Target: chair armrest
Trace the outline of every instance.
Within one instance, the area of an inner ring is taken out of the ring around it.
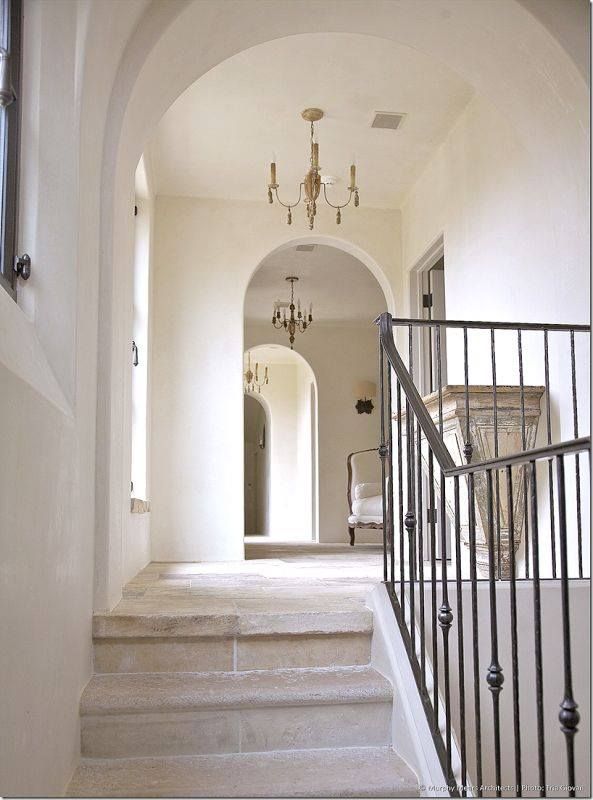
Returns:
[[[347,474],[348,478],[347,483],[347,496],[349,512],[350,516],[352,513],[352,457],[358,454],[368,452],[378,452],[379,448],[369,448],[364,450],[354,451],[349,454],[347,458]]]

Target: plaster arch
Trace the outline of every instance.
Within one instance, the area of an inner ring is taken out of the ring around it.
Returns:
[[[124,415],[121,387],[126,384],[126,345],[130,323],[131,270],[126,269],[133,242],[131,222],[134,172],[151,130],[175,98],[203,73],[231,55],[268,40],[293,34],[329,31],[358,33],[392,39],[431,54],[454,70],[507,117],[535,164],[546,164],[542,185],[543,214],[548,216],[554,232],[558,261],[586,274],[588,246],[587,171],[581,168],[588,158],[588,91],[584,78],[557,39],[517,0],[500,0],[496,3],[476,3],[471,0],[434,0],[429,4],[419,4],[414,0],[377,0],[370,14],[367,0],[355,0],[347,6],[309,0],[298,4],[276,0],[175,0],[149,3],[127,45],[114,80],[106,119],[101,176],[98,403],[97,438],[97,506],[95,607],[111,608],[121,593],[121,570],[114,555],[120,552],[127,484],[121,444]],[[110,3],[93,10],[101,17],[112,14]],[[391,276],[395,287],[400,276]]]
[[[317,541],[319,536],[319,395],[317,375],[310,361],[301,353],[277,342],[261,342],[248,348],[253,358],[257,359],[257,352],[272,349],[275,354],[282,353],[292,362],[300,364],[305,369],[305,379],[313,388],[314,401],[308,446],[310,461],[305,471],[310,467],[309,483],[308,487],[300,487],[300,495],[304,500],[306,507],[302,515],[310,521],[310,537],[297,536],[294,541]],[[255,392],[249,395],[261,404],[266,414],[266,422],[271,426],[270,435],[266,434],[272,455],[272,463],[276,447],[281,448],[281,432],[279,428],[281,421],[273,411],[277,401],[273,393],[268,397],[264,386],[262,393]],[[281,493],[287,497],[293,494],[293,490],[287,482],[287,475],[278,464],[270,463],[271,484],[270,513],[271,527],[277,526],[276,532],[281,529],[278,520],[279,515],[273,508],[278,505],[276,496]],[[274,362],[269,364],[271,383],[274,378]],[[271,538],[286,541],[285,537],[276,535],[272,529]]]
[[[325,234],[316,233],[308,235],[303,235],[288,239],[271,250],[257,260],[256,265],[250,274],[245,288],[244,299],[252,279],[267,258],[277,253],[300,245],[313,244],[323,245],[340,250],[354,257],[366,267],[376,280],[384,295],[389,313],[396,317],[396,304],[394,296],[393,285],[385,270],[374,257],[357,244],[345,238]]]

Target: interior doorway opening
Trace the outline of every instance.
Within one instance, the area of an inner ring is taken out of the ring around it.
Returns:
[[[245,354],[245,364],[258,365],[258,376],[263,376],[267,367],[268,382],[251,389],[244,387],[244,532],[247,537],[265,537],[271,540],[286,542],[317,542],[317,392],[315,376],[308,362],[298,353],[280,345],[259,345]]]
[[[244,526],[245,536],[269,536],[270,464],[270,427],[269,414],[260,396],[254,393],[246,393],[244,397]]]

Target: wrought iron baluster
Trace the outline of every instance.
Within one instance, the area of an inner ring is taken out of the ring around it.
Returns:
[[[469,369],[468,346],[468,336],[467,327],[463,327],[464,358],[464,379],[465,401],[466,426],[464,448],[464,454],[467,464],[471,462],[473,451],[473,447],[471,443],[470,414],[469,391]]]
[[[401,385],[398,379],[396,387],[397,417],[398,464],[398,504],[399,550],[400,584],[400,601],[402,613],[402,618],[405,622],[405,616],[404,612],[405,606],[404,601],[405,583],[404,542],[404,517],[403,494],[403,475],[402,450],[403,446],[402,437],[402,416]]]
[[[441,547],[442,551],[441,566],[441,604],[438,616],[443,638],[444,699],[445,703],[445,738],[447,758],[447,774],[450,781],[452,776],[451,759],[451,709],[450,686],[449,637],[449,633],[453,619],[452,611],[449,602],[448,591],[446,545],[446,518],[445,499],[446,479],[441,469],[440,487],[441,497],[439,526],[441,530]]]
[[[475,475],[471,472],[468,476],[469,535],[470,565],[471,597],[472,632],[472,651],[474,696],[475,747],[477,796],[482,798],[483,792],[481,730],[481,711],[480,688],[481,681],[479,657],[479,638],[477,584],[476,528],[475,503]]]
[[[463,612],[461,553],[461,530],[459,476],[454,476],[454,507],[455,529],[455,540],[457,612],[458,675],[459,699],[460,739],[461,779],[461,793],[463,797],[467,796],[466,786],[467,782],[467,766],[465,716],[465,668],[464,645]]]
[[[576,507],[577,505],[577,537],[578,559],[578,574],[581,579],[583,575],[582,538],[581,505],[580,466],[579,453],[575,454]],[[572,400],[573,408],[573,418],[574,438],[578,439],[578,414],[577,391],[574,330],[570,330],[571,363]]]
[[[493,706],[494,750],[494,756],[496,796],[500,798],[502,781],[501,772],[500,721],[500,695],[504,679],[503,672],[498,657],[498,633],[496,591],[496,584],[494,542],[494,531],[495,521],[493,505],[493,481],[492,470],[488,469],[486,474],[487,484],[488,528],[489,568],[490,631],[491,657],[486,679],[491,693]]]
[[[436,345],[437,367],[438,400],[439,432],[443,439],[443,412],[442,381],[442,365],[441,342],[441,327],[439,324],[436,328]]]
[[[415,603],[414,580],[414,542],[416,521],[415,510],[415,482],[414,469],[415,457],[414,434],[415,426],[410,407],[408,405],[408,414],[406,420],[407,425],[408,463],[407,485],[408,493],[408,508],[405,518],[405,526],[408,537],[408,585],[410,609],[410,633],[412,653],[415,653]]]
[[[426,653],[425,630],[425,608],[424,585],[424,544],[423,540],[424,530],[424,511],[423,507],[422,470],[422,441],[420,424],[418,422],[417,441],[417,513],[418,528],[417,532],[418,546],[419,603],[420,625],[420,653],[421,681],[423,688],[426,688]]]
[[[564,673],[564,697],[560,706],[559,719],[562,731],[565,735],[567,754],[567,765],[569,796],[574,797],[576,793],[575,786],[574,736],[576,735],[580,718],[578,706],[573,697],[570,623],[569,590],[566,511],[565,476],[564,456],[560,455],[556,457],[558,501],[560,561],[563,647]]]
[[[515,777],[515,793],[518,798],[522,796],[521,738],[519,682],[519,670],[517,624],[516,575],[515,542],[513,498],[512,467],[508,466],[506,470],[508,517],[510,558],[510,601],[511,635],[512,686],[513,706]]]
[[[388,412],[387,416],[388,432],[388,454],[389,494],[388,498],[389,502],[389,542],[390,546],[389,563],[390,583],[393,591],[394,586],[395,560],[395,536],[394,513],[393,456],[393,421],[392,417],[393,413],[392,408],[392,369],[390,364],[388,364],[387,387],[387,404]]]
[[[550,515],[551,555],[552,571],[552,577],[557,578],[556,559],[556,546],[555,523],[553,469],[552,460],[548,458],[548,477],[549,493]],[[545,385],[546,407],[546,424],[547,444],[552,445],[551,414],[551,404],[550,391],[549,368],[548,337],[548,332],[546,328],[544,331],[544,363]]]
[[[441,604],[438,617],[443,639],[443,660],[444,682],[445,716],[445,738],[447,761],[447,775],[450,782],[452,776],[451,761],[451,712],[450,689],[449,638],[449,633],[453,618],[448,596],[447,563],[446,497],[446,480],[441,467],[440,474],[440,509],[439,520],[441,555]],[[442,355],[441,342],[442,330],[440,324],[436,329],[436,346],[438,401],[439,431],[442,440],[444,431],[443,422],[442,378]]]
[[[415,421],[410,404],[408,402],[406,419],[407,431],[407,511],[404,522],[408,536],[408,562],[410,618],[410,626],[411,652],[415,655],[415,607],[414,574],[414,544],[416,524],[415,493],[415,448],[414,444],[415,434]],[[409,325],[408,335],[409,372],[413,381],[414,375],[413,342],[413,327]]]
[[[439,699],[438,648],[437,627],[438,623],[436,583],[437,579],[436,558],[436,538],[434,476],[434,460],[432,449],[429,448],[428,461],[428,471],[430,518],[429,522],[430,544],[431,578],[431,610],[432,632],[432,658],[433,680],[433,707],[435,728],[438,729],[439,709]]]
[[[533,590],[534,624],[535,677],[536,691],[536,707],[538,750],[539,783],[541,787],[540,796],[546,796],[546,774],[544,728],[544,700],[541,612],[541,601],[539,563],[539,540],[536,467],[536,461],[530,461],[530,494],[532,533],[533,561]]]
[[[387,569],[388,537],[388,529],[389,513],[388,509],[389,499],[389,487],[387,481],[386,461],[387,451],[385,439],[385,383],[384,374],[385,366],[384,347],[380,339],[379,352],[380,382],[380,441],[379,454],[381,462],[381,467],[382,487],[384,492],[382,505],[383,517],[383,579],[386,583],[388,578]],[[391,368],[388,362],[386,366],[389,371]]]
[[[498,419],[496,355],[495,334],[494,328],[491,328],[491,360],[492,382],[493,406],[494,442],[494,454],[495,458],[499,458]],[[497,537],[496,554],[496,574],[500,580],[502,576],[501,565],[501,545],[500,512],[499,481],[498,471],[496,471],[495,479],[496,491],[496,533]]]
[[[525,403],[524,388],[523,365],[522,340],[521,328],[517,332],[520,393],[521,425],[521,439],[523,452],[527,449],[525,417]],[[529,520],[528,505],[526,501],[524,504],[524,528],[526,577],[529,578],[530,559],[529,542]],[[523,466],[523,489],[524,497],[527,498],[528,494],[528,480],[527,469]]]

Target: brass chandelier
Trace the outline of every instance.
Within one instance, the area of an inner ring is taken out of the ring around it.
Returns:
[[[255,362],[255,371],[252,370],[251,361],[251,356],[250,351],[247,352],[248,360],[247,368],[243,375],[244,381],[244,393],[261,393],[261,387],[269,384],[268,366],[264,366],[264,373],[263,377],[260,377],[259,372],[259,363]]]
[[[298,298],[296,307],[294,301],[294,283],[300,279],[294,276],[290,276],[285,279],[291,283],[291,294],[289,308],[289,317],[287,318],[285,306],[282,317],[278,303],[274,304],[272,323],[276,329],[285,329],[289,335],[290,348],[292,351],[296,333],[306,331],[313,321],[312,310],[313,306],[310,302],[309,309],[309,314],[305,311],[301,311],[301,302]]]
[[[301,202],[304,188],[304,199],[310,231],[314,228],[314,223],[317,210],[317,202],[323,185],[323,195],[326,203],[336,210],[336,223],[341,224],[341,210],[347,206],[354,197],[354,206],[358,208],[359,202],[358,188],[356,184],[356,167],[353,163],[350,168],[350,175],[349,198],[344,204],[338,205],[331,203],[327,196],[326,182],[322,180],[321,169],[319,162],[319,145],[315,138],[314,123],[323,118],[324,112],[317,108],[307,108],[302,112],[301,117],[310,123],[310,167],[299,187],[299,196],[295,203],[285,203],[280,200],[278,193],[279,184],[277,183],[276,164],[274,160],[271,164],[270,181],[268,188],[268,203],[273,203],[274,196],[283,207],[288,209],[287,224],[292,224],[292,210]]]

